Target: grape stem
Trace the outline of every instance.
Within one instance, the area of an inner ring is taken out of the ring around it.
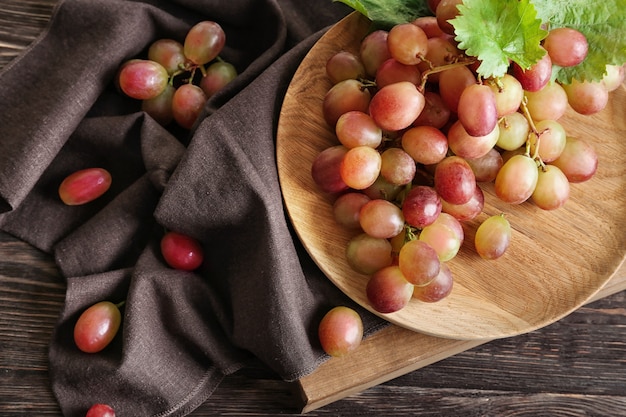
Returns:
[[[422,79],[419,88],[420,93],[424,91],[429,76],[433,74],[439,73],[447,70],[462,66],[467,66],[473,64],[477,60],[473,59],[459,61],[449,64],[438,66],[437,67],[433,66],[431,62],[425,59],[423,60],[428,63],[430,67],[430,69],[422,73]]]
[[[528,122],[530,127],[530,132],[527,139],[526,144],[526,148],[525,155],[531,158],[536,161],[541,168],[545,171],[545,164],[539,155],[539,147],[541,139],[541,134],[544,132],[539,132],[534,122],[527,106],[527,98],[528,97],[524,96],[520,106],[524,115]],[[532,156],[530,155],[531,141],[530,142],[531,135],[535,135],[536,139],[535,151],[534,151]]]

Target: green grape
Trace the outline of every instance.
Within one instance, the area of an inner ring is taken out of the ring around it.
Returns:
[[[491,260],[501,257],[506,251],[510,245],[512,230],[509,222],[503,214],[490,216],[477,227],[474,242],[477,253],[484,259]]]

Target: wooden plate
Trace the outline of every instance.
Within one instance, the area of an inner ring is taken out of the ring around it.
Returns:
[[[369,20],[354,12],[335,25],[318,41],[302,62],[289,87],[281,111],[277,136],[277,158],[280,181],[287,211],[298,235],[312,258],[333,283],[356,302],[394,324],[434,336],[457,339],[494,339],[525,333],[554,322],[581,306],[607,282],[625,259],[626,247],[626,91],[623,85],[613,93],[606,109],[594,116],[582,116],[570,111],[561,121],[569,134],[591,142],[599,156],[599,169],[589,182],[572,185],[570,201],[557,211],[544,211],[529,202],[516,206],[500,203],[495,196],[492,185],[482,185],[485,195],[485,206],[482,216],[465,224],[466,238],[459,255],[448,263],[456,280],[451,295],[437,303],[425,303],[414,300],[405,308],[392,314],[378,314],[369,307],[365,293],[368,277],[354,272],[345,260],[345,247],[352,234],[336,225],[332,216],[332,197],[319,191],[310,176],[311,163],[321,150],[338,143],[322,116],[323,97],[331,85],[325,74],[325,63],[331,55],[343,49],[357,52],[359,43],[369,29]],[[504,257],[494,261],[484,261],[474,252],[473,239],[476,226],[485,216],[505,212],[514,230],[512,244]]]

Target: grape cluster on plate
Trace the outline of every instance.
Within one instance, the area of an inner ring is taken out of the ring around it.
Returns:
[[[585,141],[569,136],[559,120],[569,108],[586,115],[597,113],[606,106],[610,93],[624,81],[624,67],[607,65],[607,74],[602,81],[561,84],[552,80],[553,67],[575,66],[585,59],[589,46],[584,35],[574,29],[562,28],[551,30],[541,44],[546,52],[543,58],[530,68],[523,69],[512,63],[507,74],[498,78],[483,79],[476,71],[481,62],[459,49],[454,39],[454,29],[449,22],[458,14],[457,1],[441,0],[434,15],[369,33],[360,43],[358,52],[338,51],[326,61],[326,72],[332,84],[324,97],[322,110],[325,121],[336,133],[337,143],[321,151],[312,163],[311,176],[320,189],[334,197],[333,214],[338,224],[355,232],[346,249],[347,261],[354,270],[369,276],[366,292],[371,307],[382,314],[401,310],[413,298],[425,302],[437,302],[449,295],[453,286],[453,276],[447,262],[456,256],[464,240],[464,223],[477,218],[483,211],[485,199],[480,183],[493,183],[494,193],[501,202],[517,205],[527,201],[546,211],[561,208],[569,198],[570,184],[589,180],[596,172],[598,159],[593,147]],[[505,253],[511,241],[512,229],[505,213],[493,213],[478,225],[474,239],[475,250],[483,259],[497,259]]]
[[[226,43],[226,35],[221,26],[213,21],[201,21],[191,28],[182,43],[173,39],[159,39],[149,46],[147,59],[134,58],[123,63],[119,70],[116,82],[122,92],[131,98],[142,100],[142,109],[162,125],[167,125],[173,121],[185,129],[191,129],[199,116],[207,100],[237,76],[236,68],[219,56]]]

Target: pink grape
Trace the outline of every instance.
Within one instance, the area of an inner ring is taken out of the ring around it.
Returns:
[[[200,88],[204,91],[205,95],[209,98],[222,89],[233,80],[237,77],[237,70],[231,63],[223,61],[218,61],[208,66],[206,73],[201,79],[199,83]]]
[[[527,91],[537,91],[543,88],[550,80],[552,73],[552,62],[548,53],[545,53],[543,57],[536,63],[526,70],[521,67],[516,63],[513,63],[513,75],[521,84],[523,89]]]
[[[423,109],[425,104],[425,100],[423,95],[413,83],[404,81],[385,86],[379,90],[372,98],[369,107],[369,113],[377,124],[384,130],[393,131],[398,131],[409,127],[417,118]]]
[[[116,335],[121,324],[121,314],[118,307],[114,304],[108,301],[101,301],[91,306],[82,312],[75,324],[73,335],[76,346],[82,351],[86,353],[96,353],[101,351],[109,345]]]
[[[408,129],[404,132],[401,139],[402,148],[418,163],[429,165],[438,163],[445,157],[448,151],[448,139],[439,129],[429,126],[419,126]]]
[[[420,233],[419,240],[427,244],[435,250],[440,261],[443,262],[449,261],[455,257],[460,249],[463,240],[458,238],[458,232],[442,222],[435,222],[423,228]]]
[[[577,113],[585,115],[591,115],[599,112],[605,108],[608,102],[609,97],[609,93],[604,83],[600,82],[593,82],[587,81],[581,82],[573,79],[570,84],[564,84],[563,87],[566,93],[570,105]]]
[[[555,82],[549,82],[546,86],[535,92],[527,92],[525,94],[527,101],[526,105],[531,116],[534,121],[549,120],[557,120],[564,115],[568,107],[568,100],[566,92],[561,85]]]
[[[454,28],[450,21],[459,15],[458,5],[462,4],[462,0],[440,0],[437,6],[435,11],[435,15],[439,25],[443,32],[448,33],[446,34],[454,35]]]
[[[325,121],[330,127],[335,128],[337,122],[340,116],[350,111],[359,111],[367,114],[371,98],[371,94],[362,81],[351,79],[347,79],[336,84],[327,91],[325,95],[322,108]]]
[[[557,209],[563,206],[569,198],[570,192],[570,184],[566,176],[558,167],[548,164],[543,169],[538,169],[538,177],[537,184],[531,196],[532,201],[540,208],[544,210],[552,210]]]
[[[567,137],[565,147],[558,158],[550,163],[559,168],[565,175],[570,183],[578,183],[586,181],[593,177],[598,168],[598,156],[593,147],[588,142],[572,137]]]
[[[194,125],[199,117],[208,99],[205,93],[199,86],[192,84],[184,84],[177,88],[172,99],[172,105],[173,117],[177,124],[186,129],[191,129]]]
[[[452,112],[457,113],[460,98],[465,88],[476,83],[476,78],[470,69],[465,66],[461,66],[448,69],[440,73],[439,78],[439,93],[443,101]]]
[[[412,23],[420,27],[426,34],[429,39],[431,38],[442,37],[446,35],[441,29],[438,24],[436,16],[421,16],[414,19]]]
[[[89,408],[85,417],[116,417],[114,409],[108,405],[104,404],[95,404]]]
[[[358,146],[368,146],[376,149],[382,142],[383,138],[383,134],[381,129],[374,121],[369,114],[356,110],[346,112],[339,117],[336,123],[335,132],[338,139],[342,144],[348,148],[352,148]]]
[[[360,229],[360,211],[364,204],[372,200],[368,196],[360,192],[348,192],[338,197],[333,204],[333,216],[336,222],[342,226],[353,230]]]
[[[185,57],[183,45],[178,41],[171,39],[159,39],[151,44],[148,50],[148,59],[156,62],[160,64],[165,68],[169,75],[173,74],[184,69],[188,59]]]
[[[494,181],[498,172],[503,164],[503,159],[501,154],[496,148],[492,148],[484,155],[478,158],[472,159],[466,159],[475,175],[476,182],[490,182]]]
[[[382,238],[389,239],[399,234],[404,229],[404,217],[401,209],[394,204],[386,200],[380,199],[374,199],[364,204],[359,213],[359,220],[362,230],[369,235],[378,238]]]
[[[411,183],[415,177],[416,169],[416,164],[413,158],[407,152],[400,148],[392,147],[382,152],[381,157],[381,169],[380,173],[386,180],[395,185],[405,185]]]
[[[450,64],[459,60],[462,56],[462,52],[446,37],[433,37],[428,39],[427,44],[427,52],[424,61],[416,65],[423,74],[430,70],[430,69]],[[439,83],[439,72],[435,72],[427,74],[427,80],[431,83]]]
[[[468,202],[475,193],[476,182],[475,177],[470,165],[462,158],[458,156],[448,156],[438,163],[435,169],[434,180],[436,190],[442,199],[452,204],[463,204]]]
[[[543,47],[547,50],[553,64],[563,67],[568,67],[578,65],[586,58],[588,50],[588,43],[584,34],[573,28],[562,27],[550,30],[543,42]]]
[[[462,225],[460,221],[450,214],[442,212],[438,217],[433,224],[442,224],[450,228],[454,232],[455,236],[458,240],[462,242],[464,238],[465,233]]]
[[[387,40],[389,51],[392,57],[399,62],[406,65],[415,65],[422,61],[428,50],[428,39],[424,31],[419,27],[411,23],[401,23],[393,26],[389,31]]]
[[[472,220],[482,213],[484,206],[485,199],[484,194],[480,186],[476,185],[474,194],[472,196],[469,201],[463,204],[452,204],[442,199],[442,214],[445,213],[452,215],[456,219],[463,222]]]
[[[389,51],[387,40],[388,40],[388,31],[379,29],[370,33],[361,41],[359,53],[360,58],[364,65],[367,76],[374,78],[378,69],[383,62],[392,57]]]
[[[380,65],[377,71],[375,79],[377,87],[381,88],[387,85],[402,81],[407,81],[419,86],[421,82],[421,73],[417,66],[404,64],[392,58],[390,58]]]
[[[134,59],[122,65],[118,75],[118,85],[123,93],[132,98],[141,100],[153,98],[161,94],[168,84],[169,76],[167,70],[160,64],[154,61],[148,60]]]
[[[349,79],[360,79],[365,78],[366,74],[364,65],[358,56],[351,52],[347,51],[339,51],[328,59],[326,63],[326,73],[333,84]]]
[[[398,258],[398,267],[407,281],[414,285],[426,285],[436,277],[440,270],[441,262],[437,253],[434,248],[427,243],[421,240],[411,240],[403,245],[400,250]]]
[[[563,126],[558,122],[554,120],[542,120],[535,124],[537,130],[540,134],[538,138],[535,134],[530,136],[530,150],[533,155],[537,150],[539,156],[544,163],[552,162],[561,155],[566,143],[566,132]]]
[[[106,169],[100,168],[87,168],[75,172],[67,176],[61,183],[58,189],[58,193],[61,200],[64,204],[72,206],[77,205],[82,205],[90,202],[100,197],[110,188],[112,181],[111,175]]]
[[[212,21],[203,21],[194,25],[188,32],[183,43],[185,56],[196,65],[203,65],[208,63],[217,57],[222,51],[225,45],[226,39],[225,33],[221,26],[216,22]]]
[[[445,298],[452,292],[454,279],[452,272],[447,264],[443,263],[442,262],[439,274],[430,282],[426,285],[422,286],[415,286],[412,297],[420,301],[430,303],[437,302]]]
[[[491,260],[499,258],[506,252],[510,244],[512,234],[512,230],[509,222],[504,215],[493,215],[484,220],[477,228],[474,241],[477,253],[484,259]]]
[[[348,150],[340,164],[340,173],[343,180],[348,187],[358,190],[365,189],[373,184],[380,174],[382,159],[380,153],[376,150],[368,146],[358,146]]]
[[[311,175],[316,185],[323,191],[327,193],[338,193],[346,190],[349,188],[342,178],[340,168],[344,157],[348,149],[341,145],[337,145],[326,148],[319,153],[314,160],[311,167]]]
[[[402,205],[402,211],[406,222],[413,227],[422,228],[434,222],[442,210],[442,202],[436,190],[432,187],[424,185],[413,186],[404,198]]]
[[[484,136],[493,131],[497,125],[498,119],[498,115],[496,107],[496,97],[491,88],[484,84],[472,84],[464,89],[459,99],[457,114],[460,121],[468,134],[475,137]]]
[[[371,236],[366,233],[360,233],[349,240],[346,249],[346,259],[351,268],[358,272],[365,274],[371,274],[379,270],[392,264],[392,247],[390,241],[384,238],[378,238]]]
[[[425,103],[424,108],[413,124],[415,126],[431,126],[440,129],[446,126],[451,116],[451,112],[439,94],[431,91],[424,92]]]
[[[318,337],[323,350],[329,355],[335,357],[343,356],[357,349],[361,343],[363,336],[363,324],[360,315],[354,310],[345,306],[337,306],[328,311],[321,320],[318,327]]]
[[[393,265],[384,268],[374,273],[370,278],[366,287],[366,295],[371,307],[378,312],[386,314],[398,311],[405,307],[409,302],[413,293],[413,285],[407,281],[398,266]]]
[[[497,123],[491,131],[484,135],[480,136],[474,136],[469,134],[460,120],[457,120],[450,128],[448,132],[448,145],[450,150],[456,155],[463,158],[480,158],[489,152],[497,144],[499,137],[499,127]]]
[[[517,111],[520,106],[524,96],[524,91],[520,82],[510,74],[507,73],[500,78],[498,82],[491,82],[486,84],[491,88],[495,95],[497,114],[499,118]]]
[[[163,92],[156,97],[142,101],[142,110],[148,114],[162,126],[166,126],[171,123],[174,119],[172,107],[173,97],[176,90],[174,86],[168,84]]]
[[[508,161],[506,161],[498,173],[495,180],[495,192],[498,198],[503,201],[510,204],[520,204],[530,198],[536,186],[538,177],[538,170],[536,162],[531,158],[525,155],[513,155]]]
[[[169,266],[175,269],[187,271],[192,271],[200,267],[204,260],[204,252],[201,243],[193,237],[177,232],[169,231],[161,238],[160,247],[163,258]]]

